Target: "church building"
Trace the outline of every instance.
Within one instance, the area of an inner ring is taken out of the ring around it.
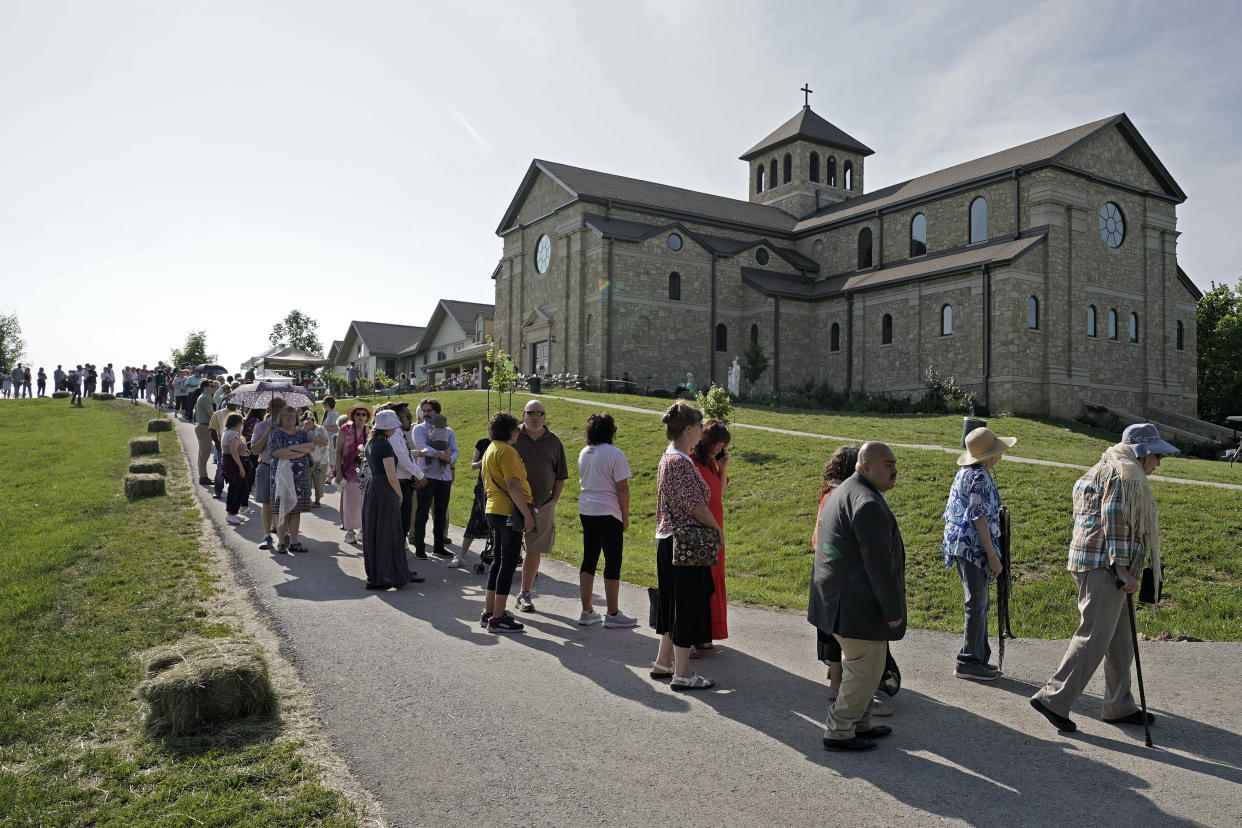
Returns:
[[[1153,416],[1163,411],[1196,416],[1195,319],[1200,293],[1176,262],[1176,208],[1186,196],[1127,116],[1119,114],[878,190],[865,190],[865,161],[874,151],[806,107],[740,156],[748,170],[746,199],[735,199],[534,159],[497,229],[504,251],[495,273],[495,338],[524,372],[588,375],[593,386],[626,374],[641,386],[673,389],[691,372],[699,386],[725,382],[731,363],[755,342],[770,360],[756,390],[792,390],[810,383],[902,397],[921,397],[929,365],[973,392],[990,411],[1073,418],[1087,402]]]

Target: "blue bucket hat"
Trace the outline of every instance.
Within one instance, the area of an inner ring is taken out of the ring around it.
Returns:
[[[1122,442],[1133,450],[1137,457],[1141,458],[1153,454],[1164,455],[1179,454],[1180,450],[1161,438],[1155,425],[1147,423],[1129,425],[1123,432]]]

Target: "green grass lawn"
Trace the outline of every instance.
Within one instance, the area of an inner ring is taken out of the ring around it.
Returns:
[[[805,608],[811,569],[810,537],[815,517],[815,498],[822,467],[837,444],[822,439],[735,428],[730,487],[725,495],[726,566],[730,600],[795,610]],[[1242,491],[1153,482],[1161,518],[1163,556],[1168,566],[1168,584],[1160,608],[1140,607],[1139,627],[1152,636],[1164,630],[1212,640],[1242,640]],[[1011,609],[1014,632],[1021,637],[1069,637],[1077,625],[1076,591],[1064,564],[1072,525],[1071,492],[1077,470],[1001,461],[995,471],[1003,502],[1013,511],[1015,578]],[[956,632],[962,628],[961,587],[955,571],[945,569],[940,551],[943,509],[956,468],[953,455],[931,450],[899,449],[900,482],[888,495],[906,541],[910,625]],[[625,451],[633,472],[631,519],[622,578],[631,582],[654,586],[655,469],[666,443],[660,421],[651,415],[612,410],[618,424],[617,446]],[[734,419],[816,433],[951,446],[960,440],[961,418],[791,414],[741,408]],[[573,563],[580,561],[576,462],[588,413],[609,407],[545,399],[550,426],[565,443],[571,474],[558,509],[559,530],[553,557]],[[1017,435],[1029,455],[1092,465],[1109,440],[1061,425],[1018,418],[996,418],[999,433]],[[466,524],[474,478],[467,461],[474,442],[486,434],[487,396],[480,392],[446,392],[437,395],[467,457],[458,463],[460,480],[449,507],[454,525]],[[663,409],[668,400],[600,394],[602,402]],[[513,409],[520,410],[530,395],[513,395]],[[1205,461],[1184,461],[1193,468],[1214,465]],[[629,607],[628,612],[644,614],[644,607]],[[1058,442],[1067,444],[1051,457]]]
[[[143,434],[152,409],[123,402],[90,402],[78,410],[59,399],[0,403],[0,649],[0,825],[355,825],[355,810],[342,796],[321,786],[292,739],[280,736],[272,723],[229,745],[207,741],[151,742],[144,738],[136,687],[142,672],[135,653],[191,633],[217,637],[237,631],[209,621],[202,601],[216,588],[199,545],[200,515],[186,486],[173,484],[169,496],[128,504],[122,493],[130,437]],[[172,432],[161,433],[161,459],[180,475],[186,464]]]

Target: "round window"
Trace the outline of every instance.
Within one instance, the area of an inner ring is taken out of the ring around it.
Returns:
[[[1120,247],[1124,240],[1125,234],[1125,221],[1120,209],[1115,203],[1107,202],[1099,210],[1099,227],[1102,239],[1108,247],[1114,249]]]
[[[535,263],[536,269],[539,274],[543,274],[547,272],[550,264],[551,252],[551,243],[549,238],[546,234],[541,236],[537,243],[535,251]]]
[[[760,265],[767,265],[769,261],[769,253],[762,247],[756,250],[755,256],[756,262]]]
[[[667,237],[667,242],[669,249],[675,252],[680,251],[683,245],[683,239],[678,233],[672,233]]]

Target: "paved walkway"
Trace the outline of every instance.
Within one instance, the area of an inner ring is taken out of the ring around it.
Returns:
[[[892,648],[905,676],[890,723],[896,732],[876,750],[859,756],[825,752],[820,742],[826,705],[823,669],[815,659],[814,633],[801,614],[730,607],[730,637],[719,652],[694,663],[720,684],[711,692],[680,695],[646,676],[657,642],[649,627],[623,630],[577,627],[577,572],[564,564],[546,561],[536,586],[537,614],[526,616],[526,635],[500,637],[479,629],[483,576],[448,568],[439,560],[415,563],[428,581],[385,593],[364,592],[361,548],[344,545],[334,523],[336,494],[303,520],[309,555],[279,556],[256,549],[262,533],[257,518],[239,529],[223,525],[223,505],[198,486],[199,497],[261,609],[287,642],[287,652],[312,690],[325,728],[359,780],[384,805],[394,825],[802,825],[1049,824],[1237,825],[1242,811],[1242,695],[1236,691],[1241,644],[1144,642],[1142,652],[1149,702],[1161,719],[1152,730],[1157,749],[1144,748],[1141,729],[1113,727],[1099,721],[1099,677],[1075,710],[1079,733],[1060,736],[1025,701],[1058,664],[1065,642],[1020,640],[1008,644],[1004,678],[988,686],[957,680],[950,674],[959,636],[913,630]],[[623,584],[622,608],[646,620],[646,590]],[[652,555],[653,541],[631,536],[626,554]],[[178,425],[185,446],[195,444],[191,426]]]
[[[736,422],[729,422],[730,427],[743,428],[781,434],[822,439],[840,443],[850,444],[859,442],[858,438],[843,437]],[[1206,486],[1234,490],[1242,490],[1242,484],[1237,484],[1153,475],[1150,480],[1180,484]],[[1075,469],[1086,471],[1089,466],[1017,456],[1006,453],[1005,461],[1045,466]],[[892,447],[949,453],[955,455],[961,454],[961,449],[928,444],[888,443]],[[660,416],[664,412],[638,407],[608,403],[608,409]],[[601,405],[600,401],[565,396],[544,394],[540,396],[563,400],[569,402],[594,406]]]

